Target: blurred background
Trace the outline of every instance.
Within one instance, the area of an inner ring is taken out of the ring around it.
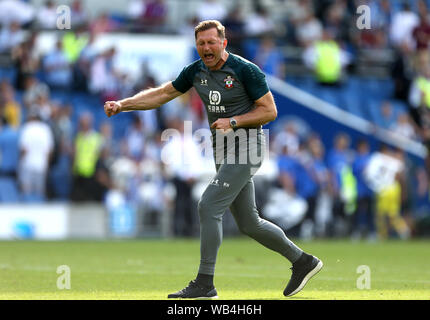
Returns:
[[[0,239],[32,239],[182,237],[199,237],[199,227],[196,203],[215,171],[212,158],[199,154],[201,129],[208,129],[204,106],[194,90],[156,110],[124,113],[108,119],[103,112],[103,101],[121,99],[175,78],[185,65],[198,58],[194,45],[194,26],[201,20],[218,19],[226,26],[228,50],[256,63],[265,73],[277,103],[278,119],[265,127],[270,153],[255,178],[257,205],[262,216],[278,224],[291,236],[306,240],[318,238],[349,238],[353,240],[380,241],[390,238],[409,239],[430,236],[429,163],[428,155],[430,119],[429,1],[347,0],[136,0],[84,1],[0,0]],[[240,235],[231,216],[226,212],[223,223],[226,237]],[[166,128],[191,133],[165,139]]]

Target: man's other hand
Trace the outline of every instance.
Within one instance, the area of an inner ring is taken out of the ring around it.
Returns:
[[[233,130],[231,127],[229,118],[220,118],[213,122],[210,128],[220,130],[220,132],[224,133],[228,133]]]

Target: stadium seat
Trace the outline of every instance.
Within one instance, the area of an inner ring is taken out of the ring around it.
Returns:
[[[370,121],[379,126],[381,126],[381,106],[382,102],[381,100],[371,99],[367,99],[366,105],[368,109],[370,117],[369,116],[369,121]]]
[[[318,93],[318,97],[329,103],[334,105],[338,107],[340,107],[340,96],[341,90],[337,88],[324,87],[320,86],[316,89]]]
[[[0,179],[0,203],[15,203],[19,202],[20,198],[20,196],[17,184],[14,178],[2,177]]]
[[[408,112],[408,108],[407,104],[401,101],[397,100],[390,100],[390,102],[392,105],[393,111],[396,116],[396,117],[401,114],[403,113],[407,113]]]
[[[5,67],[7,68],[0,68],[0,81],[7,80],[11,83],[14,84],[16,79],[16,73],[17,73],[15,68]]]
[[[57,90],[51,90],[50,95],[52,100],[56,101],[62,104],[68,103],[72,100],[71,99],[72,94],[65,91]]]

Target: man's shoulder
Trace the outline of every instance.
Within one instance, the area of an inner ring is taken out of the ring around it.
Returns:
[[[248,83],[251,80],[256,80],[264,78],[264,74],[260,68],[254,63],[241,56],[234,54],[230,53],[231,57],[228,61],[228,66],[233,69],[240,79],[241,80]]]
[[[198,72],[199,71],[203,68],[203,63],[201,59],[198,59],[185,66],[184,70],[187,72],[194,73]]]

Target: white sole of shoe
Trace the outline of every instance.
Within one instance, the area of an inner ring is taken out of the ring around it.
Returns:
[[[303,289],[303,288],[310,279],[322,269],[323,265],[322,261],[320,260],[315,268],[310,271],[304,278],[298,288],[288,295],[286,296],[288,297],[292,296],[296,294]]]
[[[201,297],[195,298],[193,299],[200,300],[211,300],[220,298],[217,296],[213,296],[215,297]]]

